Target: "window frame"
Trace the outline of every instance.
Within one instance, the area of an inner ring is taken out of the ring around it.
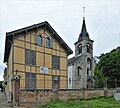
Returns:
[[[49,48],[51,47],[51,41],[49,40],[51,40],[48,36],[46,39],[46,47]]]
[[[36,51],[27,49],[25,49],[25,65],[36,65]]]
[[[87,53],[91,53],[91,48],[92,48],[90,43],[87,43]]]
[[[60,57],[55,55],[52,55],[52,69],[56,69],[54,70],[60,69]]]
[[[77,69],[77,75],[81,75],[81,70],[82,70],[81,66],[78,66]]]
[[[79,44],[78,47],[78,54],[81,54],[82,52],[82,44]]]
[[[42,46],[42,35],[36,35],[36,44]]]
[[[25,89],[28,90],[35,90],[36,88],[36,74],[34,73],[26,72],[25,75]]]
[[[88,56],[87,60],[87,64],[89,64],[90,65],[89,70],[92,70],[92,62],[90,58]]]

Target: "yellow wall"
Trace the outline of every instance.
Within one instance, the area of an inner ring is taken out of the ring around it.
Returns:
[[[37,74],[36,75],[36,87],[39,89],[51,89],[52,87],[52,75],[56,75],[60,76],[60,88],[67,88],[67,81],[66,83],[67,75],[67,55],[65,51],[59,44],[52,36],[49,32],[45,31],[44,33],[44,29],[41,29],[37,31],[37,35],[38,34],[42,35],[42,46],[37,45],[35,44],[35,40],[36,32],[29,33],[28,32],[26,36],[20,36],[14,39],[14,74],[15,76],[18,75],[20,76],[20,88],[24,89],[25,87],[25,72],[29,72]],[[25,63],[25,49],[29,49],[37,51],[36,52],[36,65],[34,66],[26,66]],[[55,55],[60,56],[60,68],[61,69],[57,70],[52,69],[52,55]],[[50,37],[50,39],[53,39],[53,48],[47,48],[45,47],[46,43],[46,37]],[[48,70],[48,74],[43,75],[45,74],[40,73],[40,67],[47,67],[49,71]],[[16,71],[17,69],[17,73]]]
[[[7,68],[7,91],[12,91],[12,84],[11,80],[12,76],[12,45],[11,48],[8,61]]]

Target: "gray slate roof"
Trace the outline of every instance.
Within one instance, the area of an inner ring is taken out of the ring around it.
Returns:
[[[85,22],[85,18],[83,18],[83,22],[81,32],[79,36],[78,41],[79,41],[83,38],[89,39],[89,35],[87,31]]]

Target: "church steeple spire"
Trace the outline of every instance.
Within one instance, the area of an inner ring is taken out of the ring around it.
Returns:
[[[87,33],[87,31],[85,21],[85,17],[83,17],[83,22],[82,26],[81,33]]]
[[[81,32],[79,36],[78,41],[82,40],[84,38],[89,39],[89,35],[86,28],[85,19],[85,7],[83,7],[83,22]]]

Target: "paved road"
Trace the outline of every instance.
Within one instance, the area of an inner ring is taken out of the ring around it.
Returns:
[[[9,103],[7,103],[5,94],[0,92],[0,108],[13,108],[15,107],[11,107]]]

